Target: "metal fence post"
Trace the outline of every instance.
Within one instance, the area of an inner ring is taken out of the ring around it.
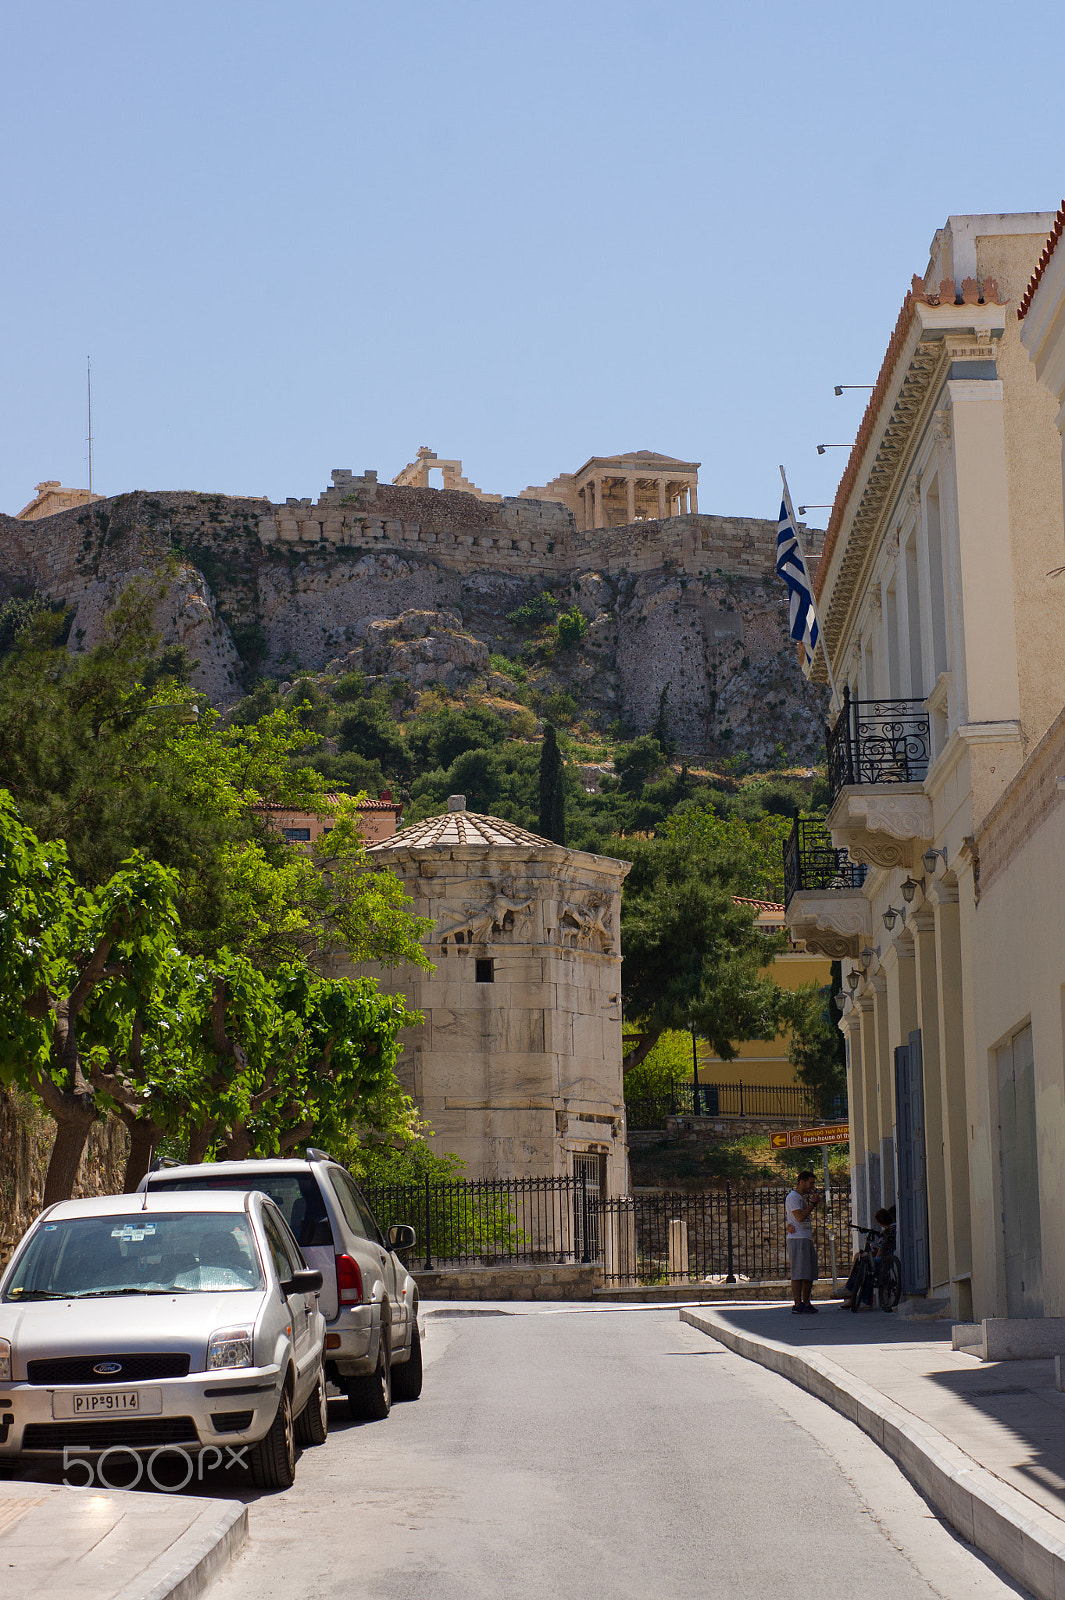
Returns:
[[[732,1201],[731,1186],[730,1182],[726,1179],[726,1209],[727,1231],[727,1270],[726,1283],[735,1283],[733,1232],[731,1205]]]
[[[581,1201],[583,1225],[582,1256],[582,1264],[589,1264],[591,1260],[590,1221],[589,1215],[587,1183],[587,1175],[582,1167],[581,1176]]]
[[[425,1184],[425,1207],[424,1211],[425,1233],[425,1246],[426,1254],[424,1264],[424,1271],[432,1271],[431,1240],[431,1211],[430,1178],[426,1175]]]

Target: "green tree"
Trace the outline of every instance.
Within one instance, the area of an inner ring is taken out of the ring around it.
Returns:
[[[799,1079],[814,1095],[820,1114],[826,1117],[835,1116],[840,1100],[845,1102],[847,1093],[845,1043],[838,1024],[840,1015],[834,996],[841,982],[841,965],[833,962],[831,984],[827,986],[807,985],[793,992],[788,999],[786,1015],[791,1031],[787,1054]]]
[[[564,762],[558,746],[556,730],[549,722],[545,727],[540,755],[539,776],[539,803],[538,830],[541,836],[561,845],[566,843],[564,780]]]
[[[665,769],[667,765],[665,754],[656,738],[650,735],[644,735],[618,750],[614,759],[614,767],[623,793],[631,795],[639,794],[650,780]]]
[[[690,839],[614,840],[613,853],[632,862],[622,901],[622,991],[626,1017],[645,1037],[629,1058],[630,1068],[640,1065],[666,1029],[695,1029],[721,1059],[733,1059],[738,1041],[775,1037],[783,993],[762,971],[785,942],[783,936],[764,935],[754,924],[754,908],[735,898],[744,880],[743,866],[726,850]]]

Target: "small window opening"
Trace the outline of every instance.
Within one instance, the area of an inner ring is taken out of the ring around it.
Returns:
[[[282,828],[283,835],[287,840],[299,842],[309,841],[311,836],[309,827],[305,828]]]
[[[494,983],[494,962],[492,958],[478,958],[475,963],[476,969],[476,983]]]

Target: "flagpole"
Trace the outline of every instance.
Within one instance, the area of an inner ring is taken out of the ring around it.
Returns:
[[[782,480],[784,502],[794,531],[797,547],[818,625],[823,655],[831,690],[837,707],[842,707],[842,699],[839,693],[833,673],[826,640],[814,597],[814,590],[807,565],[797,518],[792,501],[784,467],[781,463],[779,469]]]

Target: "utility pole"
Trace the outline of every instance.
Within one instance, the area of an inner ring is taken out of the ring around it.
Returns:
[[[87,386],[88,420],[87,442],[88,454],[88,489],[91,496],[93,490],[93,452],[91,385],[91,357],[87,357]]]

